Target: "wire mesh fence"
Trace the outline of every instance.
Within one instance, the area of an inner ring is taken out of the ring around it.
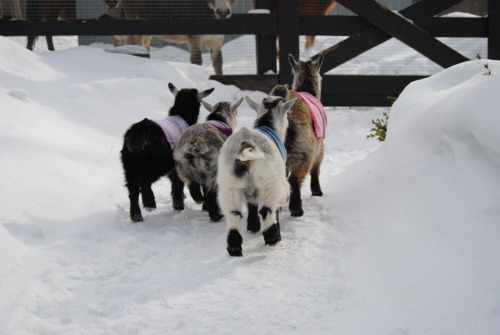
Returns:
[[[215,8],[218,2],[214,0],[211,9],[207,0],[44,0],[0,0],[0,14],[4,17],[13,17],[20,20],[44,20],[44,16],[54,20],[95,19],[105,15],[117,18],[138,19],[160,19],[169,17],[186,18],[201,17],[205,18],[212,17],[217,9],[222,13],[223,8]],[[393,38],[388,41],[349,61],[328,72],[330,74],[351,74],[428,75],[439,72],[442,68],[406,45]],[[256,74],[256,46],[254,35],[224,35],[221,49],[223,60],[222,68],[224,74]],[[162,38],[154,36],[148,46],[150,58],[167,61],[184,62],[192,62],[190,44],[180,37]],[[124,36],[55,36],[53,47],[57,50],[71,48],[81,45],[87,45],[112,51],[125,44],[139,44],[143,42]],[[439,40],[469,58],[487,57],[487,38],[439,38]],[[349,36],[317,36],[312,46],[306,36],[300,36],[300,58],[307,58],[343,40]],[[318,14],[316,6],[329,9],[326,15],[356,15],[339,4],[332,6],[333,1],[325,0],[299,0],[299,8],[302,14]],[[236,0],[232,5],[232,14],[250,13],[254,8],[254,0]],[[398,11],[412,4],[416,0],[381,0],[378,2],[394,11]],[[201,63],[212,73],[216,71],[207,43],[202,43]],[[33,47],[35,52],[47,52],[49,48],[44,38],[39,38]],[[476,14],[454,12],[446,15],[466,17],[482,13],[475,11]],[[25,46],[29,40],[23,36],[10,38]],[[486,1],[473,0],[474,6],[478,2],[486,3]],[[228,0],[220,2],[228,4]]]

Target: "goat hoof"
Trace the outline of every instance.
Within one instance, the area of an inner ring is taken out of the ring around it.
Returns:
[[[290,209],[291,215],[292,216],[296,217],[300,217],[303,216],[304,212],[302,208],[298,209]]]
[[[185,208],[184,204],[175,204],[174,202],[173,207],[176,211],[177,210],[181,211],[185,209]]]
[[[281,242],[281,236],[279,226],[278,224],[272,224],[267,230],[263,232],[264,239],[266,245],[272,245],[270,246],[276,245],[280,240]]]
[[[312,194],[314,196],[323,196],[323,192],[320,190],[315,190],[317,191],[313,191]]]
[[[156,208],[156,206],[152,207],[148,206],[147,208],[145,205],[144,209],[149,212],[151,212],[155,210]]]
[[[248,224],[247,227],[247,231],[254,233],[257,233],[260,229],[260,224]]]
[[[241,247],[237,248],[238,247],[232,247],[228,246],[227,249],[228,252],[230,256],[235,257],[242,257],[242,249]]]
[[[139,222],[143,221],[143,218],[141,214],[135,214],[131,215],[131,220],[134,222]]]
[[[227,241],[227,250],[230,256],[237,257],[241,257],[242,255],[242,242],[243,242],[241,234],[236,229],[232,229],[228,232]]]
[[[221,220],[224,216],[222,214],[218,213],[210,215],[209,214],[211,221],[217,222]]]

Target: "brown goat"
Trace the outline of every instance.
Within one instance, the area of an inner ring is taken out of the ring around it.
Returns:
[[[324,141],[326,122],[323,106],[318,102],[321,97],[321,77],[319,71],[325,57],[321,53],[317,58],[307,61],[296,61],[293,55],[288,55],[294,77],[292,87],[293,91],[289,90],[287,85],[278,85],[274,87],[270,94],[284,97],[287,101],[295,98],[299,98],[288,112],[289,120],[285,144],[288,156],[286,166],[291,190],[289,204],[289,208],[292,216],[302,216],[304,212],[302,207],[301,192],[301,186],[309,173],[311,177],[311,186],[312,196],[323,196],[319,181],[320,168],[324,155]],[[312,113],[307,96],[318,99],[317,103],[323,111],[323,119],[319,120],[317,115],[313,118]]]

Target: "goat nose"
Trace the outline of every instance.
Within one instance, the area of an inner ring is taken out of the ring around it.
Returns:
[[[225,19],[231,17],[232,13],[233,12],[229,9],[224,11],[222,10],[216,10],[216,16],[219,18]]]

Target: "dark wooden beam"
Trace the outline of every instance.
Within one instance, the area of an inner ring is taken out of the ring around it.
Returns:
[[[282,0],[278,2],[279,22],[278,30],[279,36],[280,55],[279,56],[280,65],[279,72],[280,83],[285,84],[291,84],[293,78],[290,65],[288,61],[288,55],[291,54],[297,59],[299,58],[299,23],[298,0]]]
[[[349,9],[372,23],[385,32],[411,47],[435,62],[445,68],[469,60],[467,58],[436,39],[426,31],[385,7],[372,0],[342,0],[343,5]]]
[[[323,78],[322,103],[326,106],[390,106],[391,102],[390,97],[397,97],[410,82],[425,78],[425,76],[390,76],[376,75],[372,76],[352,75],[325,75]],[[222,76],[212,76],[209,78],[228,85],[234,85],[243,90],[256,90],[267,93],[277,84],[279,79],[277,75],[226,75]]]
[[[491,59],[500,60],[500,0],[488,0],[488,14],[489,26],[488,49],[488,58]]]
[[[331,47],[324,51],[325,55],[325,60],[321,70],[326,72],[386,41],[391,38],[390,34],[384,32],[375,26],[367,22],[366,29],[352,35],[347,39]],[[411,20],[415,21],[419,19],[432,17],[446,9],[463,0],[421,0],[400,11],[400,14]],[[351,0],[338,0],[342,5],[344,1],[353,1]]]
[[[79,35],[83,36],[102,35],[134,35],[187,34],[191,35],[200,34],[255,34],[272,35],[276,34],[276,18],[274,14],[235,14],[231,18],[223,20],[192,19],[134,20],[113,19],[107,16],[91,20],[80,20],[73,22],[58,21],[54,22],[37,22],[0,20],[0,34],[7,36],[52,35]]]
[[[256,35],[256,58],[257,74],[262,74],[266,73],[270,71],[277,73],[276,50],[277,46],[276,41],[277,36],[275,32],[274,34],[260,35]],[[255,7],[258,9],[266,9],[273,13],[274,7],[274,0],[255,0]],[[275,28],[277,31],[277,24],[275,21]]]

